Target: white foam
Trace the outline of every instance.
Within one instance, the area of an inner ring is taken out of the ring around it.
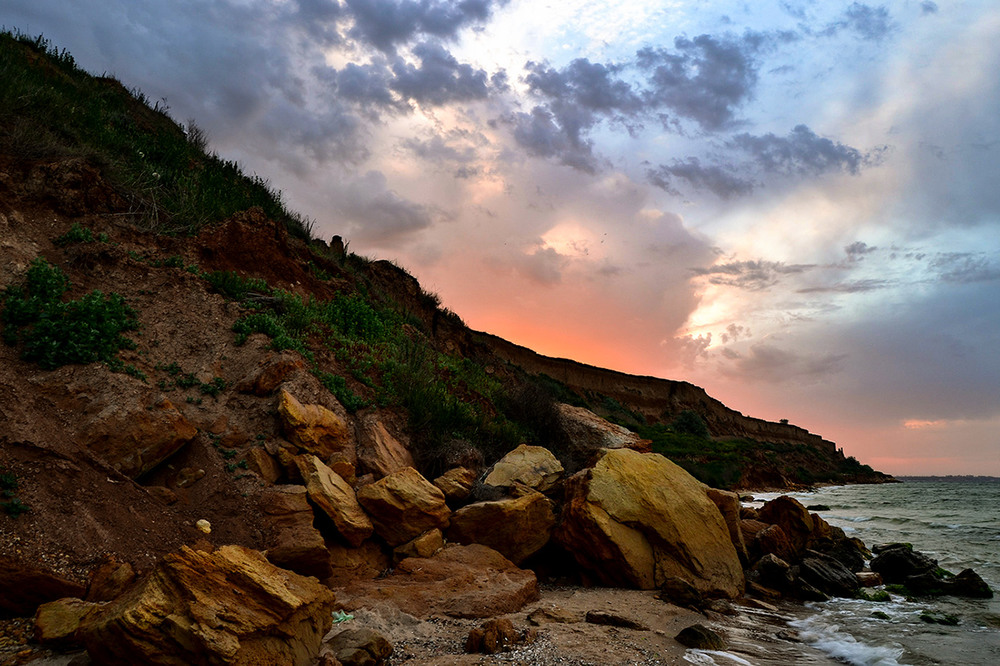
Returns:
[[[701,666],[721,666],[715,661],[714,657],[724,658],[742,666],[753,666],[751,662],[728,652],[711,650],[688,649],[682,658],[689,663],[695,664]]]
[[[831,657],[854,666],[899,666],[898,659],[904,651],[900,648],[868,645],[860,642],[848,633],[840,631],[839,625],[824,623],[820,616],[814,616],[806,619],[790,622],[791,626],[799,630],[800,638]]]

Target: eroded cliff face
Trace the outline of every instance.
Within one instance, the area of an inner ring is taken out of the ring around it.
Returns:
[[[805,444],[828,453],[836,453],[836,447],[834,443],[795,425],[771,422],[747,416],[730,408],[708,395],[704,389],[687,382],[632,375],[596,367],[566,359],[547,357],[493,335],[481,334],[480,339],[497,357],[522,368],[532,375],[545,374],[581,394],[596,393],[612,398],[627,408],[644,416],[652,423],[668,423],[682,411],[693,410],[702,417],[714,437],[738,437],[785,444]]]

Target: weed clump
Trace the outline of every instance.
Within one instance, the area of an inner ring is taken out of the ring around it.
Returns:
[[[139,327],[136,311],[126,304],[123,297],[114,293],[106,295],[96,290],[76,300],[63,302],[62,297],[70,287],[69,279],[60,269],[37,257],[29,268],[23,285],[7,287],[2,296],[3,309],[0,316],[3,326],[2,339],[11,346],[22,345],[22,359],[37,363],[47,371],[68,364],[86,364],[99,361],[114,363],[119,350],[135,348],[135,343],[122,334]]]

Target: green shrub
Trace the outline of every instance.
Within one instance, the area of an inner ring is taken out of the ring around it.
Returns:
[[[694,435],[698,437],[708,438],[709,434],[708,428],[701,416],[691,410],[683,410],[671,424],[672,429],[677,433]]]
[[[121,348],[134,348],[134,342],[123,336],[124,332],[139,328],[136,313],[119,294],[105,295],[96,290],[74,301],[62,302],[61,298],[70,285],[68,279],[61,270],[38,257],[30,266],[24,286],[9,288],[4,292],[2,318],[4,326],[3,339],[9,344],[23,344],[22,358],[38,363],[43,369],[52,369],[68,364],[77,363],[84,364],[98,361],[111,362]]]
[[[8,500],[0,501],[0,505],[5,511],[9,515],[13,518],[17,518],[30,510],[30,506],[26,504],[18,498],[15,497]]]
[[[327,388],[345,408],[348,412],[353,413],[368,406],[370,403],[359,396],[348,388],[345,377],[326,372],[317,372],[317,377],[326,389]]]
[[[93,234],[89,228],[81,227],[78,223],[74,222],[69,231],[53,240],[55,245],[62,247],[72,244],[83,243],[89,243],[94,241]]]
[[[203,276],[209,282],[213,290],[231,300],[242,301],[251,293],[270,294],[271,290],[266,281],[259,278],[245,278],[232,271],[214,271]]]

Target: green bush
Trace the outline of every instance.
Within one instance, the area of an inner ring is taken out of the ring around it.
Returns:
[[[106,295],[96,290],[74,301],[62,302],[61,298],[70,285],[69,280],[61,270],[38,257],[30,266],[24,286],[8,288],[4,293],[2,319],[4,327],[3,339],[10,344],[23,344],[22,358],[38,363],[43,369],[54,369],[63,365],[75,363],[85,364],[98,361],[111,362],[122,348],[134,348],[134,342],[123,336],[124,332],[139,328],[136,313],[118,293]]]
[[[251,293],[255,293],[267,295],[271,293],[271,289],[265,280],[258,278],[245,278],[232,271],[214,271],[205,275],[205,279],[209,282],[213,290],[231,300],[242,301]]]
[[[94,238],[92,232],[89,228],[81,227],[78,223],[74,222],[69,231],[53,240],[55,245],[62,247],[72,244],[93,242]]]
[[[700,437],[707,438],[710,434],[707,426],[702,418],[695,412],[691,410],[683,410],[671,424],[673,431],[680,434],[688,434]]]

